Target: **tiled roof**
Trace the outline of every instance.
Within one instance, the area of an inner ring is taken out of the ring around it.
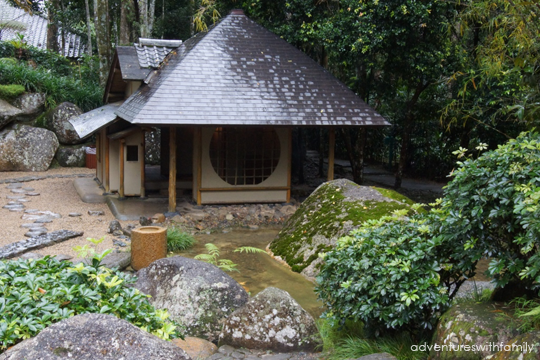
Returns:
[[[174,49],[180,46],[182,42],[179,40],[174,41],[172,40],[167,40],[147,39],[141,38],[138,43],[133,44],[136,50],[140,68],[158,68],[165,57]]]
[[[24,35],[24,40],[29,45],[42,49],[46,49],[47,43],[47,30],[48,20],[40,15],[30,15],[23,10],[12,6],[4,0],[0,0],[0,23],[3,23],[0,32],[0,41],[18,40],[17,34],[20,33]],[[65,46],[62,52],[64,56],[74,58],[81,56],[85,50],[85,44],[82,43],[80,36],[68,32],[65,36]],[[14,29],[3,26],[10,21],[17,23],[21,23],[25,25],[26,29]],[[61,48],[62,45],[61,34],[58,38],[58,43]]]
[[[161,125],[266,125],[321,126],[381,126],[388,125],[384,118],[366,104],[348,88],[310,58],[280,38],[243,15],[229,15],[207,32],[198,34],[185,42],[168,56],[148,85],[140,88],[115,113],[134,124]]]

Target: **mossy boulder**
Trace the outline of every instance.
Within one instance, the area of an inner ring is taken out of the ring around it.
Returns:
[[[540,359],[540,330],[518,335],[509,341],[502,350],[493,355],[491,355],[485,358],[487,360],[534,360]]]
[[[471,303],[454,304],[440,319],[433,340],[433,348],[430,355],[432,359],[450,360],[457,359],[481,359],[494,354],[500,350],[495,345],[506,344],[518,334],[516,322],[510,321],[512,314],[492,303]]]
[[[269,249],[278,260],[282,260],[291,266],[292,270],[301,273],[308,278],[315,278],[319,272],[319,267],[322,260],[318,257],[319,253],[327,252],[333,248],[340,237],[344,236],[367,220],[376,219],[400,209],[410,208],[413,203],[410,199],[394,191],[375,187],[360,186],[346,179],[338,179],[320,185],[301,205],[292,217],[285,223],[284,227],[270,245]]]

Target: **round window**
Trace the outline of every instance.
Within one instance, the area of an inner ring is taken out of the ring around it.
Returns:
[[[275,131],[271,128],[244,128],[217,128],[213,135],[210,145],[210,157],[212,165],[214,169],[221,179],[232,185],[255,185],[260,183],[267,179],[274,171],[279,161],[280,155],[280,146],[279,139]]]

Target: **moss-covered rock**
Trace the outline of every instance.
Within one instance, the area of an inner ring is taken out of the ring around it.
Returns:
[[[518,336],[512,339],[504,346],[502,350],[493,355],[487,356],[484,360],[535,360],[540,359],[540,330],[527,333],[518,335]]]
[[[467,303],[454,305],[440,318],[433,340],[433,348],[430,358],[443,360],[464,359],[482,359],[499,351],[495,345],[501,345],[507,343],[518,334],[516,322],[510,321],[511,315],[502,308],[498,308],[492,303]]]
[[[295,213],[287,222],[277,237],[269,246],[274,256],[290,265],[293,271],[300,272],[308,278],[315,278],[319,271],[319,266],[322,260],[318,257],[319,253],[326,252],[333,248],[339,238],[346,235],[352,230],[359,227],[365,220],[377,219],[394,211],[410,207],[413,203],[410,199],[394,191],[375,187],[360,186],[346,179],[339,179],[322,184],[306,199]]]

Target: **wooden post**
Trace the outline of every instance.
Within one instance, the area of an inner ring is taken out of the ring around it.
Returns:
[[[146,132],[144,130],[141,132],[142,136],[141,147],[142,151],[142,155],[140,159],[141,163],[141,182],[140,197],[143,198],[145,197],[145,136]]]
[[[290,202],[291,192],[291,181],[292,161],[292,128],[290,128],[287,134],[288,134],[289,139],[288,144],[289,147],[288,152],[288,163],[287,186],[288,190],[287,191],[286,202],[288,203]]]
[[[110,141],[106,133],[106,128],[103,133],[104,144],[105,151],[104,149],[105,155],[104,153],[105,158],[104,159],[105,167],[104,171],[105,185],[104,183],[105,191],[106,193],[110,193],[110,162],[109,155],[110,149],[109,147]]]
[[[177,173],[176,168],[176,148],[177,150],[176,141],[176,127],[169,127],[169,145],[170,149],[169,164],[169,187],[168,191],[169,195],[169,205],[168,212],[176,212],[176,177]]]
[[[198,156],[197,165],[197,205],[201,205],[202,203],[201,186],[202,188],[202,129],[198,127],[197,132],[197,145],[198,147],[197,152]]]
[[[122,198],[124,197],[124,166],[125,162],[124,158],[125,148],[125,139],[120,139],[120,149],[119,154],[120,152],[119,159],[120,176],[119,193],[119,197]]]
[[[329,130],[329,144],[328,165],[328,175],[327,180],[330,181],[334,179],[334,161],[335,139],[335,131],[332,127]]]

